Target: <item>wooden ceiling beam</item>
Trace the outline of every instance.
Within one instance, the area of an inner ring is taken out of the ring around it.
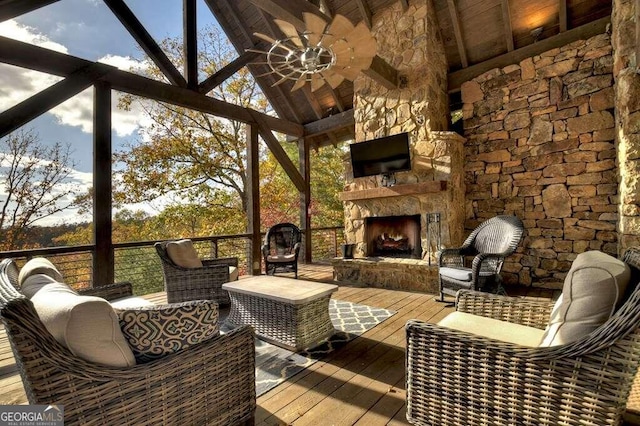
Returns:
[[[565,0],[559,0],[559,32],[563,32],[567,31],[568,27],[567,18],[567,1]]]
[[[138,96],[211,114],[216,116],[248,123],[254,122],[252,111],[258,114],[262,114],[264,122],[273,130],[290,135],[301,137],[304,131],[303,127],[299,124],[257,112],[248,108],[218,100],[188,89],[168,84],[124,71],[115,69],[100,79],[110,83],[113,89]],[[5,37],[0,36],[0,62],[46,73],[66,77],[82,68],[95,63],[80,58],[46,49]]]
[[[74,96],[92,85],[102,77],[117,69],[108,65],[99,63],[92,63],[72,73],[64,79],[30,97],[16,105],[6,110],[0,114],[0,138],[5,136],[20,127]]]
[[[306,84],[300,89],[311,106],[317,119],[320,119],[324,117],[324,112],[320,104],[310,89],[309,85]]]
[[[29,1],[21,0],[7,0],[0,2],[0,22],[8,20],[40,8],[59,1],[60,0],[33,0]]]
[[[334,102],[336,107],[340,112],[344,112],[345,111],[345,107],[336,90],[329,85],[326,85],[327,89],[329,92]]]
[[[298,31],[302,32],[306,29],[303,19],[303,13],[308,12],[313,13],[324,18],[330,23],[331,17],[326,16],[320,9],[309,2],[305,1],[301,1],[293,2],[289,0],[250,0],[248,1],[276,18],[284,20],[294,25]],[[399,80],[397,70],[390,65],[383,59],[376,55],[369,69],[362,72],[378,83],[389,89],[394,89],[398,87]]]
[[[449,92],[454,92],[458,91],[463,83],[472,79],[494,68],[500,68],[517,63],[527,58],[537,55],[554,48],[563,46],[577,40],[586,39],[605,32],[607,26],[611,21],[609,16],[608,16],[589,23],[558,34],[488,60],[448,74],[448,88]]]
[[[254,121],[258,126],[260,134],[268,147],[276,159],[280,164],[298,190],[301,192],[305,191],[306,184],[304,179],[285,151],[281,144],[273,134],[270,127],[268,125],[264,120],[264,116],[255,111],[251,111]]]
[[[514,50],[514,42],[511,17],[510,11],[509,0],[501,0],[501,5],[503,22],[507,51],[510,52]]]
[[[448,8],[453,28],[458,51],[461,61],[462,67],[465,68],[469,65],[465,47],[461,29],[460,21],[456,5],[454,0],[447,0]]]
[[[205,94],[209,92],[229,78],[250,62],[261,55],[256,52],[243,52],[240,56],[200,83],[198,88],[199,92]]]
[[[173,84],[180,87],[186,87],[187,83],[184,77],[177,69],[130,9],[122,0],[104,0],[105,4],[109,7],[112,12],[156,65],[169,81]]]
[[[304,125],[304,137],[313,137],[328,133],[347,127],[351,127],[355,126],[354,114],[354,110],[350,109],[341,113],[333,115],[323,119]]]
[[[198,66],[197,43],[196,7],[196,0],[183,0],[183,41],[184,63],[184,74],[186,77],[188,89],[198,90]]]
[[[369,7],[364,0],[356,0],[356,3],[365,23],[370,30],[372,27],[372,13]]]

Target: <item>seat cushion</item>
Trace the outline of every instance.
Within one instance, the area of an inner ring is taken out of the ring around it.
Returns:
[[[121,328],[133,351],[136,360],[141,363],[147,362],[207,340],[219,334],[218,317],[218,305],[213,301],[201,300],[157,306],[151,306],[129,309],[116,309],[119,319]]]
[[[557,300],[550,317],[550,321],[543,338],[541,346],[552,346],[570,343],[579,339],[594,331],[607,321],[615,311],[622,299],[630,279],[630,268],[622,261],[599,251],[588,251],[577,256],[572,265],[565,279],[561,297]]]
[[[538,347],[545,331],[536,328],[480,316],[462,312],[453,312],[441,320],[438,325],[448,328],[466,332],[477,335],[501,341],[529,347]]]
[[[182,239],[184,240],[171,241],[166,244],[166,249],[168,257],[177,265],[186,268],[202,268],[203,265],[195,248],[191,240],[189,239]]]
[[[459,281],[471,281],[472,275],[471,269],[466,268],[439,267],[439,274],[446,277]]]
[[[278,263],[280,262],[285,263],[293,262],[295,259],[295,254],[282,254],[280,255],[269,255],[268,254],[267,259],[269,262]]]
[[[24,281],[30,276],[36,274],[43,274],[47,275],[56,281],[60,282],[64,281],[62,274],[58,270],[47,258],[37,257],[28,261],[21,269],[18,276],[18,286],[22,286]]]
[[[66,347],[75,355],[88,361],[103,365],[115,367],[129,367],[135,365],[135,358],[120,329],[118,318],[108,301],[98,297],[79,295],[67,285],[57,281],[45,274],[34,274],[25,279],[21,291],[31,300],[39,317],[47,329],[57,341]]]

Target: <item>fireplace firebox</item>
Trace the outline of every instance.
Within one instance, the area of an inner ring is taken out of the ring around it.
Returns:
[[[420,233],[421,227],[421,215],[416,215],[375,217],[369,217],[365,218],[365,228],[366,256],[396,257],[401,258],[420,258],[422,253]]]

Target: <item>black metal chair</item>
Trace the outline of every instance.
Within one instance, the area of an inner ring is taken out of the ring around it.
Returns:
[[[521,220],[515,216],[501,215],[488,220],[480,224],[467,238],[461,247],[442,250],[438,260],[439,270],[440,300],[444,301],[445,295],[455,296],[458,290],[463,289],[487,291],[498,293],[504,292],[501,282],[500,274],[504,259],[515,251],[522,238],[524,231],[524,226]],[[465,266],[465,258],[473,256],[471,267]]]
[[[298,270],[297,266],[299,253],[301,244],[301,233],[299,229],[296,225],[289,223],[281,223],[271,227],[266,233],[264,243],[262,247],[262,252],[265,265],[265,273],[274,275],[277,269],[290,272],[294,272],[296,280]]]

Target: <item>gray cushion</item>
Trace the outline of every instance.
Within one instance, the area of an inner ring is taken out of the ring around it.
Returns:
[[[117,367],[129,367],[135,365],[135,359],[132,352],[122,334],[116,314],[110,304],[105,300],[98,297],[79,295],[64,283],[58,282],[46,274],[36,274],[28,276],[23,284],[21,291],[30,298],[40,319],[51,334],[57,341],[68,348],[72,353],[80,358],[102,365]]]
[[[218,307],[216,303],[208,300],[201,300],[158,306],[150,306],[131,309],[116,309],[123,334],[128,341],[138,362],[147,362],[207,340],[219,334],[218,317]]]
[[[439,274],[445,277],[460,281],[471,281],[472,277],[472,273],[471,269],[467,268],[461,269],[463,268],[441,267],[439,269]]]
[[[588,251],[577,256],[564,282],[562,294],[555,305],[542,341],[540,346],[552,346],[570,343],[579,339],[594,331],[607,321],[615,311],[622,299],[630,279],[630,268],[622,261],[599,251]]]
[[[64,281],[63,277],[56,267],[46,258],[37,257],[28,261],[20,270],[18,278],[18,286],[22,286],[24,281],[30,276],[36,274],[44,274],[52,278],[56,281],[60,282]]]
[[[437,325],[501,341],[529,347],[537,347],[541,341],[544,331],[536,328],[471,314],[462,312],[453,312],[441,320]]]

